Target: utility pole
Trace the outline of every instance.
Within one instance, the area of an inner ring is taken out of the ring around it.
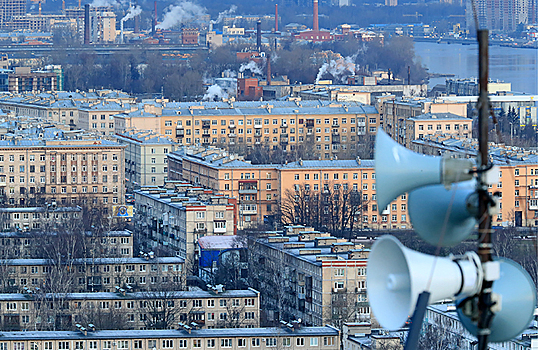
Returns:
[[[490,114],[488,91],[488,67],[489,63],[488,48],[488,30],[482,29],[477,31],[477,35],[479,46],[479,72],[478,125],[479,161],[477,190],[479,201],[479,211],[478,215],[479,221],[478,233],[479,239],[477,252],[483,267],[486,264],[492,261],[491,216],[489,212],[492,200],[488,192],[488,186],[486,182],[486,172],[490,166],[488,152],[488,122]],[[494,303],[492,301],[492,289],[493,281],[489,281],[488,278],[484,278],[481,290],[478,296],[478,350],[486,350],[488,346],[488,338],[490,334],[490,326],[493,316],[491,309]]]

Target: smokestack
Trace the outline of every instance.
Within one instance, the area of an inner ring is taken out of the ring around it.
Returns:
[[[120,22],[120,44],[123,44],[124,42],[124,22],[123,18]]]
[[[267,71],[266,73],[267,77],[266,82],[267,80],[267,85],[270,86],[271,84],[271,55],[269,51],[267,53]]]
[[[411,74],[410,71],[410,66],[408,66],[408,85],[412,85],[410,83]]]
[[[152,36],[154,37],[156,33],[157,17],[157,1],[154,1],[154,18],[152,28]]]
[[[62,11],[65,15],[65,0],[62,0]]]
[[[136,15],[138,16],[135,16],[134,21],[134,33],[139,33],[140,31],[140,15]]]
[[[278,4],[275,4],[275,32],[278,32]]]
[[[313,31],[315,32],[319,31],[318,12],[318,0],[314,0],[313,7]]]
[[[90,43],[90,5],[88,4],[85,5],[84,20],[84,26],[85,24],[84,31],[84,45],[89,45]]]
[[[260,52],[261,52],[261,20],[258,20],[257,25],[257,51]]]

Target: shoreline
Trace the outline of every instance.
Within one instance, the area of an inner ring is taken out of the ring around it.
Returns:
[[[444,44],[470,45],[478,45],[476,39],[441,38],[416,37],[412,37],[414,42],[424,42]],[[516,48],[531,49],[538,49],[538,41],[530,42],[526,42],[523,40],[511,41],[491,40],[490,38],[489,46],[496,46]]]

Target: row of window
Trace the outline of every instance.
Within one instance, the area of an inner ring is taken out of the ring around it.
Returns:
[[[57,158],[57,154],[49,154],[49,159],[54,162],[58,159],[65,161],[69,159],[73,161],[77,161],[80,155],[81,160],[84,161],[91,159],[95,161],[99,159],[99,154],[71,154],[70,156],[67,154],[60,154]],[[42,154],[37,156],[32,154],[27,157],[30,162],[36,161],[37,157],[39,158],[39,161],[46,161],[46,155]],[[102,154],[101,157],[103,161],[108,161],[108,154]],[[15,155],[9,155],[8,158],[10,162],[15,162]],[[19,161],[25,161],[26,158],[25,155],[19,155],[18,157]],[[112,160],[118,160],[118,154],[112,154]],[[0,155],[0,162],[4,162],[4,155]]]
[[[333,173],[333,180],[338,180],[341,174],[337,173]],[[349,179],[349,177],[348,173],[343,173],[342,175],[342,179],[345,180]],[[323,173],[323,180],[329,180],[329,173]],[[355,180],[359,178],[359,174],[357,173],[353,173],[351,177]],[[313,180],[319,180],[319,173],[314,173],[313,176]],[[299,181],[300,179],[300,174],[294,174],[294,180]],[[310,180],[310,174],[306,173],[308,174],[304,174],[304,180]],[[368,173],[362,173],[362,179],[368,179]],[[371,179],[376,179],[375,173],[371,173]]]
[[[325,124],[339,125],[340,124],[347,124],[348,120],[347,116],[342,118],[332,118],[332,124],[330,118],[325,118],[323,119],[319,118],[315,119],[315,124]],[[263,125],[287,125],[287,118],[281,118],[279,119],[263,119]],[[246,119],[246,125],[262,126],[262,119]],[[365,123],[365,117],[359,117],[357,118],[349,118],[349,124],[361,123]],[[314,119],[306,119],[298,118],[298,124],[314,125]],[[236,121],[232,119],[233,120],[229,120],[229,125],[245,125],[245,122],[242,118]],[[210,125],[208,121],[203,123],[204,126],[214,125],[218,125],[218,119],[212,119]],[[370,124],[375,124],[377,119],[372,116],[369,120]],[[165,126],[172,126],[173,122],[170,120],[165,120]],[[224,119],[221,119],[220,126],[226,126],[228,122]],[[291,118],[288,123],[291,125],[296,125],[296,120]],[[185,120],[185,126],[191,126],[192,124],[191,120]],[[200,120],[194,120],[194,126],[201,126]],[[179,126],[183,126],[183,121],[178,119],[177,124]]]
[[[185,348],[190,348],[189,344],[192,340],[192,348],[201,348],[203,339],[162,339],[159,345],[156,340],[132,340],[132,349],[144,349],[144,342],[147,342],[147,349],[156,349],[160,344],[162,349]],[[86,349],[91,350],[95,350],[99,349],[99,341],[59,341],[58,342],[46,341],[40,342],[43,346],[43,350],[82,350]],[[121,349],[130,349],[130,345],[131,341],[127,340],[111,341],[113,340],[103,340],[100,349],[105,350],[110,350],[114,348]],[[268,338],[251,338],[249,343],[251,347],[260,347],[262,342],[268,347],[277,347],[279,342],[279,338],[270,337]],[[248,338],[224,338],[220,340],[220,348],[232,348],[235,340],[237,343],[237,347],[247,347]],[[319,337],[311,337],[307,338],[301,337],[295,337],[294,342],[296,346],[320,346]],[[0,350],[25,350],[26,342],[12,342],[12,349],[10,349],[7,342],[0,342]],[[334,346],[336,343],[335,337],[329,336],[323,337],[323,346]],[[280,338],[282,346],[289,347],[292,345],[292,338],[288,337]],[[205,339],[208,348],[216,348],[218,339]],[[39,350],[40,343],[36,342],[29,342],[29,350]]]
[[[445,129],[446,131],[450,131],[451,129],[451,124],[445,124]],[[463,131],[464,130],[468,130],[469,126],[468,124],[462,124]],[[454,130],[460,130],[460,124],[454,124]],[[427,130],[433,130],[433,126],[432,124],[428,124],[427,126]],[[442,130],[442,126],[441,124],[437,124],[436,126],[436,130]],[[425,125],[421,124],[417,126],[419,130],[424,130],[424,126]]]

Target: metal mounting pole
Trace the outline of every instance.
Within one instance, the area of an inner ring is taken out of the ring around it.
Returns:
[[[478,117],[479,169],[478,185],[479,205],[479,225],[478,232],[479,236],[478,249],[478,254],[482,264],[492,261],[491,218],[488,209],[491,200],[487,190],[488,188],[485,178],[486,176],[485,171],[489,165],[488,148],[488,132],[490,111],[489,107],[488,88],[488,67],[489,63],[488,50],[488,30],[478,30],[477,35],[479,46],[479,90],[478,107],[479,113]],[[493,315],[491,310],[492,302],[492,282],[484,280],[478,298],[478,309],[479,313],[478,326],[478,350],[486,350],[488,346],[488,339],[490,332],[489,328]]]

